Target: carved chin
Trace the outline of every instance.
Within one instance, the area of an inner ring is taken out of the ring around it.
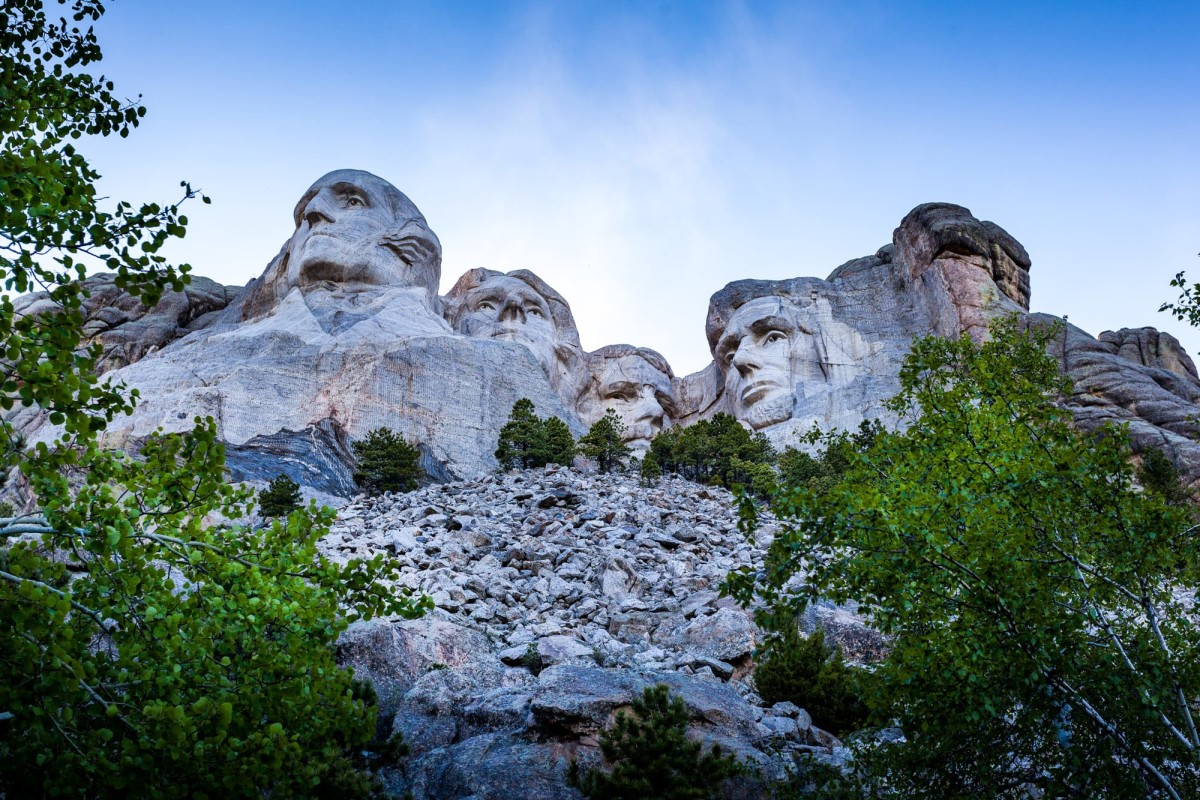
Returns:
[[[743,411],[743,420],[756,430],[765,427],[785,421],[791,418],[794,405],[794,396],[790,392],[763,399]]]

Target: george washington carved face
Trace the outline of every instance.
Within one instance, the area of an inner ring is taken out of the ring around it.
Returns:
[[[300,199],[294,214],[296,229],[287,247],[287,282],[289,286],[307,287],[326,283],[344,287],[383,286],[414,287],[426,289],[432,309],[440,276],[440,245],[420,213],[407,197],[389,183],[367,172],[356,170],[339,170],[322,177]]]

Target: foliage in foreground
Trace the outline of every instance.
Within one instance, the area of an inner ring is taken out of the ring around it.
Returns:
[[[732,756],[724,754],[719,744],[706,751],[703,744],[687,738],[688,712],[682,699],[671,695],[666,685],[645,688],[642,698],[632,700],[634,717],[619,711],[614,726],[601,734],[600,747],[610,771],[594,769],[581,774],[576,763],[572,761],[567,781],[591,800],[706,800],[719,797],[723,781],[744,774],[744,767]]]
[[[509,420],[500,430],[495,455],[502,469],[517,469],[539,468],[551,464],[571,465],[576,452],[575,441],[565,423],[555,416],[544,420],[537,418],[532,400],[523,397],[514,404]]]
[[[102,449],[97,434],[138,399],[96,379],[97,348],[82,345],[85,261],[115,271],[117,286],[152,305],[166,289],[182,290],[188,267],[172,268],[158,252],[168,240],[182,236],[187,222],[177,205],[100,208],[94,185],[99,176],[71,143],[84,135],[128,135],[145,110],[113,95],[113,85],[85,71],[102,56],[90,26],[104,11],[97,0],[75,0],[63,22],[47,18],[42,0],[8,0],[0,12],[0,274],[6,293],[0,297],[0,408],[40,407],[59,438],[26,449],[9,413],[0,418],[0,475],[19,471],[41,506],[36,514],[0,518],[0,792],[7,797],[310,797],[346,777],[349,760],[373,735],[373,708],[333,660],[332,642],[351,620],[388,612],[412,617],[428,604],[383,587],[396,569],[383,559],[335,565],[315,548],[333,513],[312,508],[259,530],[213,525],[213,520],[243,518],[253,495],[224,483],[224,452],[210,418],[183,435],[151,436],[137,458]],[[9,294],[46,290],[57,312],[17,317]]]
[[[623,467],[631,452],[630,448],[623,443],[625,425],[615,411],[610,408],[588,431],[579,441],[578,448],[581,454],[595,461],[601,473],[607,473]]]
[[[765,643],[764,650],[754,670],[755,685],[765,704],[788,701],[806,710],[816,726],[839,735],[860,729],[867,720],[867,709],[862,699],[861,683],[869,677],[865,671],[847,666],[839,648],[826,649],[823,631],[819,628],[807,637],[801,636],[794,621]]]
[[[826,491],[838,483],[849,468],[855,454],[867,450],[884,428],[878,420],[866,420],[861,423],[857,432],[836,431],[823,435],[816,429],[806,438],[810,445],[820,445],[820,450],[814,455],[804,450],[787,447],[779,457],[779,483],[793,490],[799,489],[818,494]]]
[[[908,797],[1027,797],[1031,788],[1048,796],[1191,797],[1200,793],[1200,747],[1191,702],[1200,695],[1200,644],[1193,601],[1178,589],[1197,585],[1197,546],[1189,512],[1137,487],[1128,447],[1120,429],[1082,436],[1053,402],[1069,389],[1043,348],[1054,330],[1023,334],[1012,319],[994,325],[989,343],[926,339],[916,343],[901,372],[902,390],[890,406],[911,424],[904,432],[879,434],[867,452],[853,455],[841,482],[821,494],[783,489],[772,504],[785,523],[771,545],[762,581],[747,573],[731,578],[730,588],[744,603],[761,596],[770,616],[793,615],[818,597],[858,601],[880,631],[897,637],[889,658],[874,671],[869,700],[884,720],[897,719],[909,742],[877,750],[874,759],[898,795]]]
[[[351,444],[358,461],[357,467],[353,477],[357,486],[369,495],[377,495],[387,492],[407,492],[416,489],[423,472],[419,464],[420,451],[396,432],[384,426],[370,431],[364,439]]]
[[[751,487],[757,478],[759,487],[764,489],[773,482],[773,473],[770,469],[777,455],[764,434],[751,432],[729,414],[719,413],[710,419],[700,421],[690,426],[666,428],[653,438],[650,451],[663,471],[674,473],[693,481],[717,484],[731,489],[738,485]]]

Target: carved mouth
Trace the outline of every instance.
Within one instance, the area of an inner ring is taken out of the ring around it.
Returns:
[[[741,393],[741,400],[744,405],[752,405],[761,400],[769,394],[781,388],[779,383],[772,379],[765,379],[753,383],[745,387]]]

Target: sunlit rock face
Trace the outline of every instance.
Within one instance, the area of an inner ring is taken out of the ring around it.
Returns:
[[[651,439],[675,419],[677,404],[674,391],[674,375],[667,361],[657,351],[626,345],[610,345],[588,354],[586,359],[591,379],[579,400],[577,408],[582,422],[590,427],[610,409],[614,410],[625,427],[624,441],[640,459],[649,448]]]
[[[560,416],[578,436],[612,407],[626,425],[627,443],[640,455],[659,431],[727,412],[780,447],[797,444],[812,427],[852,429],[868,418],[898,425],[884,404],[899,388],[899,369],[915,338],[931,335],[985,337],[994,319],[1012,313],[1037,326],[1056,318],[1029,314],[1030,257],[1014,236],[958,206],[939,202],[916,207],[895,229],[890,245],[836,268],[826,279],[736,280],[712,295],[704,328],[713,361],[701,371],[680,378],[655,351],[625,343],[584,353],[568,301],[533,272],[472,269],[440,298],[441,244],[414,203],[391,184],[365,171],[339,170],[321,177],[298,199],[289,237],[260,277],[240,291],[197,278],[184,293],[168,293],[157,307],[146,311],[102,275],[89,279],[88,336],[102,347],[101,368],[142,395],[134,415],[114,421],[107,433],[110,444],[134,447],[156,429],[188,429],[197,415],[216,419],[235,479],[267,480],[281,473],[329,497],[353,494],[352,442],[377,426],[389,426],[420,446],[426,471],[439,481],[493,470],[497,434],[518,398],[530,398],[541,417]],[[1051,350],[1077,387],[1068,404],[1082,428],[1126,422],[1136,449],[1162,447],[1191,482],[1200,481],[1199,382],[1194,364],[1174,338],[1147,327],[1106,332],[1097,339],[1068,324]],[[7,417],[34,442],[54,435],[38,409],[15,409]],[[18,314],[53,310],[45,295],[16,300]]]
[[[536,354],[522,343],[501,339],[478,339],[456,334],[442,315],[436,288],[440,279],[441,245],[414,204],[384,180],[363,171],[339,170],[317,180],[296,205],[293,233],[268,268],[205,327],[110,374],[142,395],[134,415],[115,420],[106,434],[111,445],[135,446],[158,427],[172,432],[191,428],[194,416],[211,416],[217,421],[234,479],[267,480],[283,472],[305,486],[333,497],[353,494],[350,442],[381,426],[391,427],[421,447],[427,472],[443,478],[492,470],[497,433],[517,399],[530,397],[541,416],[559,415],[577,434],[583,432],[572,405],[561,400]]]
[[[373,174],[357,170],[338,170],[321,177],[300,198],[293,212],[294,232],[260,278],[247,287],[239,319],[247,323],[262,320],[290,300],[293,307],[303,304],[321,331],[338,338],[357,327],[356,336],[398,337],[450,332],[442,316],[437,290],[441,274],[441,245],[417,207],[395,187]]]

